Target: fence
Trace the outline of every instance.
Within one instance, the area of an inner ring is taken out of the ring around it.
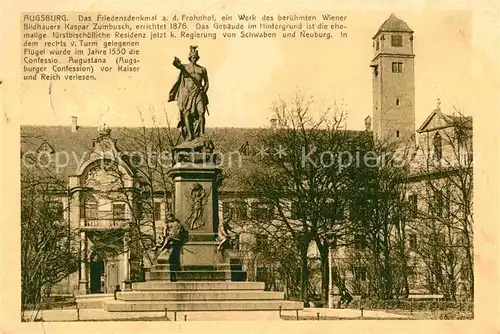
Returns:
[[[362,308],[366,310],[394,310],[394,309],[419,312],[445,310],[453,310],[461,312],[473,312],[473,301],[449,301],[440,299],[432,300],[415,300],[411,299],[389,300],[379,300],[361,299],[359,300],[355,300],[349,304],[348,308],[355,308],[359,309]]]

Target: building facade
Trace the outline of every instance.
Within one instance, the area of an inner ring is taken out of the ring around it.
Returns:
[[[66,180],[67,188],[56,195],[56,199],[62,203],[65,219],[71,228],[80,232],[77,241],[80,251],[81,264],[79,270],[58,284],[52,291],[58,293],[109,293],[129,279],[140,281],[143,270],[148,267],[148,256],[138,255],[137,249],[152,249],[164,232],[165,213],[172,211],[172,188],[168,177],[169,161],[149,163],[147,151],[169,151],[174,145],[169,134],[175,129],[162,129],[161,141],[152,142],[150,134],[159,129],[131,128],[95,128],[79,126],[75,117],[70,126],[52,127],[25,126],[21,128],[22,157],[28,153],[37,159],[41,156],[48,158],[51,172],[59,179]],[[453,226],[465,218],[459,214],[468,199],[450,195],[437,196],[439,188],[451,187],[457,170],[468,173],[472,167],[472,120],[462,116],[451,116],[441,111],[440,104],[415,132],[415,68],[413,46],[413,32],[406,23],[392,14],[380,27],[373,38],[374,57],[371,63],[373,83],[373,107],[372,120],[367,118],[367,131],[372,131],[375,138],[381,140],[396,140],[411,153],[411,174],[408,179],[406,199],[415,209],[408,225],[405,249],[409,252],[410,293],[443,293],[437,282],[435,289],[431,286],[437,269],[429,265],[432,256],[450,255],[446,247],[455,245],[461,250],[453,255],[461,259],[448,262],[442,270],[442,275],[459,276],[458,282],[467,281],[472,274],[461,269],[471,250],[472,234],[469,226]],[[220,191],[219,217],[230,215],[238,230],[241,251],[246,259],[245,264],[249,280],[265,280],[273,266],[258,256],[249,245],[265,248],[266,236],[245,231],[245,219],[265,219],[272,215],[271,209],[259,199],[240,191],[239,183],[247,168],[260,168],[240,160],[249,159],[257,150],[255,140],[258,129],[212,129],[207,132],[214,140],[216,148],[240,161],[225,161],[223,168],[227,172]],[[330,272],[331,277],[342,275],[348,289],[357,296],[367,292],[370,278],[366,262],[350,263],[354,255],[363,254],[366,244],[361,236],[347,247],[332,247],[333,266],[340,270]],[[422,254],[417,251],[418,244],[436,239],[440,235],[442,239],[441,249],[434,254]],[[449,212],[456,207],[454,219],[445,220],[443,215],[429,214],[429,203],[437,202]],[[436,233],[430,230],[437,220],[443,231]],[[313,243],[310,252],[311,259],[318,256]],[[285,281],[269,289],[283,289]],[[61,161],[61,152],[65,152],[63,164],[55,164]],[[446,197],[451,207],[441,205]],[[472,212],[465,212],[466,218],[472,217]],[[350,219],[347,209],[343,219]],[[456,290],[466,289],[462,283]]]

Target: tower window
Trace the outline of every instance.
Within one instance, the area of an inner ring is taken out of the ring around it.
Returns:
[[[395,73],[402,73],[403,63],[401,62],[393,62],[392,65],[392,72]]]
[[[391,46],[394,47],[402,47],[403,45],[403,40],[401,35],[392,35],[391,38]]]
[[[380,44],[378,38],[376,41],[376,50],[379,50]]]
[[[397,97],[396,101],[396,105],[399,105],[399,99]]]
[[[396,132],[396,137],[398,137],[399,139],[400,133],[398,129]]]

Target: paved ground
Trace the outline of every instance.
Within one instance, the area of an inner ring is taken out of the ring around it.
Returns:
[[[179,312],[175,315],[169,311],[166,318],[164,312],[108,312],[101,309],[80,309],[80,320],[94,320],[98,321],[115,320],[144,320],[173,321],[176,315],[176,321],[185,321],[185,316],[187,321],[196,321],[225,320],[240,321],[244,320],[277,321],[281,320],[278,311],[236,311],[214,312]],[[316,319],[318,312],[322,320],[326,318],[360,318],[360,310],[350,309],[335,309],[313,308],[309,308],[299,311],[299,318],[304,319]],[[40,311],[39,315],[45,321],[77,321],[77,313],[76,309],[60,309],[58,310],[48,310]],[[374,311],[364,310],[363,316],[371,319],[375,318],[386,319],[406,319],[406,316],[388,313],[383,311]],[[282,311],[282,316],[290,319],[297,316],[295,311]]]

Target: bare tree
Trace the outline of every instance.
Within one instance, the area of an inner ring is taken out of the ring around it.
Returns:
[[[21,302],[22,320],[35,320],[39,311],[43,306],[44,299],[50,296],[52,287],[78,269],[79,261],[78,234],[70,228],[64,217],[64,207],[60,197],[66,193],[65,185],[53,177],[37,170],[31,171],[24,169],[21,180]],[[27,316],[27,311],[30,311],[30,316]]]
[[[253,219],[253,223],[271,235],[287,236],[290,241],[288,247],[294,247],[299,254],[301,273],[301,299],[307,303],[309,282],[308,249],[311,243],[316,243],[320,251],[322,275],[323,299],[326,300],[328,292],[328,245],[326,233],[333,231],[342,235],[343,207],[343,192],[347,191],[344,185],[347,174],[346,169],[351,165],[341,153],[351,151],[354,134],[344,129],[346,114],[344,106],[335,104],[331,107],[315,115],[312,99],[308,99],[299,93],[290,101],[280,100],[273,107],[276,127],[262,131],[259,140],[260,150],[255,157],[263,168],[255,169],[249,174],[244,182],[248,191],[270,208],[266,219]]]
[[[416,176],[420,184],[419,194],[422,200],[418,214],[419,222],[418,233],[429,247],[423,247],[419,249],[419,254],[429,268],[427,279],[427,285],[433,289],[439,288],[444,294],[446,298],[455,299],[461,280],[463,292],[472,299],[474,295],[473,248],[473,172],[472,119],[463,115],[460,110],[456,110],[454,115],[441,114],[448,126],[425,135],[433,137],[425,141],[428,145],[422,145],[421,154],[425,157],[425,162]]]
[[[355,273],[355,280],[362,276],[369,281],[363,293],[376,296],[381,299],[391,299],[396,296],[409,294],[409,285],[408,281],[409,271],[406,235],[408,214],[408,204],[406,200],[406,195],[408,188],[406,181],[408,170],[408,148],[401,143],[384,140],[369,141],[365,147],[360,148],[364,161],[353,172],[350,179],[350,187],[357,189],[350,199],[350,229],[351,235],[344,242],[353,249],[348,254],[347,261],[353,261],[358,262],[358,271],[366,273]]]

